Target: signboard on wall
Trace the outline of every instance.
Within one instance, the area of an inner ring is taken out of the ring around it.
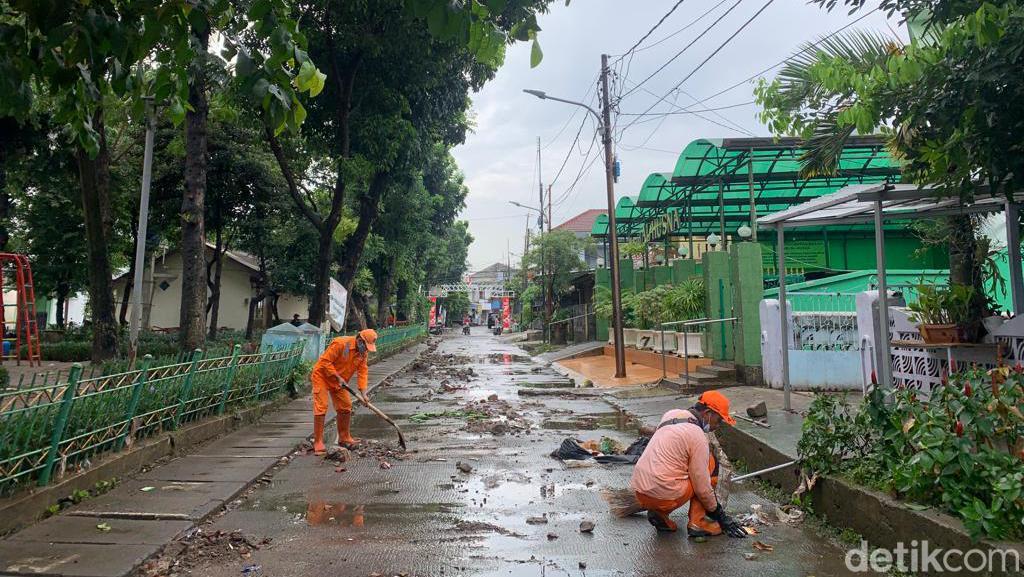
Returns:
[[[787,240],[785,244],[786,270],[826,269],[825,246],[821,240]],[[765,268],[775,268],[775,262],[776,256],[774,251],[762,251],[763,264]]]
[[[429,322],[428,326],[433,326],[436,324],[437,314],[437,309],[436,305],[437,301],[437,297],[433,296],[428,297],[431,304],[429,314]]]
[[[503,297],[501,303],[502,301],[502,327],[509,330],[511,321],[511,314],[510,299],[507,297]]]
[[[346,317],[348,296],[347,291],[343,285],[332,277],[330,281],[329,304],[328,317],[331,323],[332,327],[335,331],[343,331]]]

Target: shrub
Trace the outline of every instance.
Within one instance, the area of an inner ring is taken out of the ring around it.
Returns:
[[[0,365],[0,388],[8,386],[10,381],[9,374],[5,366]]]
[[[1001,367],[988,371],[975,369],[954,376],[949,382],[934,388],[928,401],[919,400],[917,391],[905,389],[887,393],[876,387],[855,412],[844,397],[820,395],[814,401],[805,422],[797,450],[806,467],[818,472],[839,474],[913,501],[943,509],[960,518],[973,538],[1024,539],[1024,401],[1024,369]]]

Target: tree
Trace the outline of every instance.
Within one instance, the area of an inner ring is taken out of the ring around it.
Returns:
[[[274,131],[300,125],[306,113],[295,95],[299,92],[318,93],[324,78],[308,59],[294,20],[287,18],[284,0],[256,0],[246,15],[235,15],[233,2],[215,0],[154,5],[147,0],[101,0],[79,3],[0,1],[0,38],[4,38],[4,49],[0,55],[0,117],[24,118],[32,105],[34,88],[52,98],[55,122],[67,125],[76,151],[83,210],[88,244],[94,361],[116,355],[117,335],[111,285],[110,240],[113,224],[110,202],[110,156],[106,127],[106,97],[138,96],[143,90],[156,96],[178,123],[190,112],[193,155],[190,198],[187,208],[190,240],[185,248],[192,252],[196,234],[201,239],[201,165],[204,112],[205,76],[194,65],[198,55],[206,57],[205,41],[215,25],[225,38],[225,57],[237,59],[235,71],[243,86],[259,101]],[[264,50],[251,52],[238,46],[237,35],[244,33],[261,42]],[[188,325],[182,331],[186,348],[203,336]],[[139,65],[155,63],[156,72],[147,80]],[[187,267],[202,267],[200,262],[186,255]],[[136,111],[141,111],[142,99],[134,98]],[[186,271],[191,280],[202,276]],[[182,315],[191,322],[195,315]],[[201,298],[206,298],[203,280]]]
[[[518,0],[497,3],[454,3],[438,0],[385,1],[368,4],[332,1],[307,3],[299,8],[310,24],[310,51],[316,61],[323,63],[331,76],[327,96],[316,101],[309,112],[314,118],[305,142],[332,161],[321,171],[303,172],[292,165],[283,145],[268,131],[268,143],[280,165],[296,207],[319,232],[316,285],[309,312],[311,322],[321,322],[325,309],[331,264],[335,257],[334,239],[346,205],[346,195],[355,190],[357,228],[345,238],[339,264],[339,281],[348,288],[353,282],[383,194],[400,179],[390,171],[403,156],[402,148],[416,139],[410,131],[412,124],[435,127],[431,140],[458,142],[466,124],[453,118],[453,111],[463,112],[467,106],[466,93],[470,87],[479,87],[502,59],[506,42],[536,39],[536,12],[544,10],[549,0]],[[540,48],[536,45],[534,62],[540,62]]]
[[[776,80],[759,84],[756,97],[764,109],[762,118],[776,134],[798,134],[808,139],[808,150],[803,159],[806,174],[827,174],[835,169],[844,141],[855,132],[867,134],[878,130],[889,137],[889,148],[905,163],[904,172],[912,182],[937,185],[968,202],[984,185],[992,192],[1019,190],[1024,176],[1024,112],[1009,103],[1024,100],[1024,79],[1018,72],[1024,65],[1024,7],[1013,1],[980,4],[955,0],[881,0],[880,9],[904,12],[916,33],[908,45],[893,37],[874,33],[848,32],[820,42],[820,47],[805,46],[784,66]],[[951,252],[951,281],[976,287],[974,317],[983,314],[981,262],[971,219],[964,217],[948,220]],[[845,0],[853,10],[862,9],[866,0]],[[838,0],[818,0],[819,4],[831,10]]]
[[[468,312],[470,305],[470,301],[466,292],[453,292],[448,294],[444,299],[444,305],[448,312],[448,317],[449,324],[461,324],[464,316]]]
[[[532,245],[523,260],[524,266],[535,269],[538,273],[543,265],[546,278],[541,279],[547,284],[548,300],[553,306],[557,304],[557,298],[565,294],[571,286],[571,281],[575,272],[583,268],[584,263],[581,257],[588,244],[587,240],[577,238],[572,232],[563,230],[554,230],[534,237]]]
[[[88,267],[85,229],[82,220],[81,198],[76,189],[77,180],[75,155],[63,147],[53,146],[41,134],[32,147],[30,153],[22,155],[17,162],[10,162],[7,168],[8,183],[13,194],[13,206],[17,207],[18,218],[11,221],[20,244],[13,249],[27,253],[31,262],[36,295],[55,297],[56,323],[61,328],[65,327],[64,307],[69,297],[86,287],[88,280]],[[47,128],[45,120],[37,118],[38,126],[32,125],[43,131]]]

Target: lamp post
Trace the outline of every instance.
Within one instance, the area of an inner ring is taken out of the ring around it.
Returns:
[[[608,84],[608,57],[604,53],[601,57],[602,115],[585,103],[564,99],[548,95],[544,91],[524,89],[525,92],[541,99],[552,100],[581,107],[595,116],[601,129],[605,155],[606,190],[608,211],[608,234],[610,242],[610,267],[612,302],[612,323],[615,358],[615,378],[624,378],[626,374],[623,335],[617,227],[615,215],[614,176]]]
[[[545,313],[543,333],[544,340],[547,341],[548,329],[548,323],[550,323],[549,296],[549,292],[547,286],[543,286],[550,283],[543,283],[542,288],[543,305]],[[543,234],[543,225],[544,213],[543,208],[540,209],[509,200],[509,203],[515,206],[529,210],[538,212],[538,225],[540,229],[540,234]],[[546,267],[545,260],[544,243],[542,241],[540,245],[541,255],[541,272],[542,284]]]
[[[706,241],[707,245],[712,249],[710,250],[715,250],[719,244],[721,239],[717,234],[713,232],[706,237]]]
[[[741,239],[742,241],[746,241],[750,240],[752,235],[752,228],[746,225],[741,225],[737,230],[737,234]]]

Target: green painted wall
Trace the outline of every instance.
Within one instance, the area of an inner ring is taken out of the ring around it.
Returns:
[[[682,282],[696,275],[696,262],[690,259],[680,259],[673,262],[671,266],[672,270],[672,277],[674,282],[677,283]]]
[[[657,266],[652,268],[655,278],[655,286],[665,285],[673,283],[673,268],[670,266]]]
[[[729,252],[721,251],[712,251],[703,254],[703,263],[706,298],[706,316],[710,319],[730,318],[733,310],[732,301],[733,290],[731,276]],[[718,360],[730,360],[734,359],[733,330],[731,323],[711,323],[706,330],[704,351],[706,356]]]
[[[759,303],[763,295],[762,257],[760,244],[742,241],[733,245],[730,250],[731,274],[733,281],[733,315],[739,318],[734,339],[736,365],[747,367],[761,366]]]
[[[874,270],[876,266],[874,234],[859,233],[829,233],[818,232],[809,234],[799,233],[786,233],[786,266],[788,270],[815,270],[830,269],[836,271]],[[925,249],[917,238],[904,233],[886,232],[886,264],[889,269],[928,269],[949,268],[948,252],[936,247]],[[773,271],[777,268],[776,247],[776,234],[767,231],[759,241],[762,247],[764,269]]]

